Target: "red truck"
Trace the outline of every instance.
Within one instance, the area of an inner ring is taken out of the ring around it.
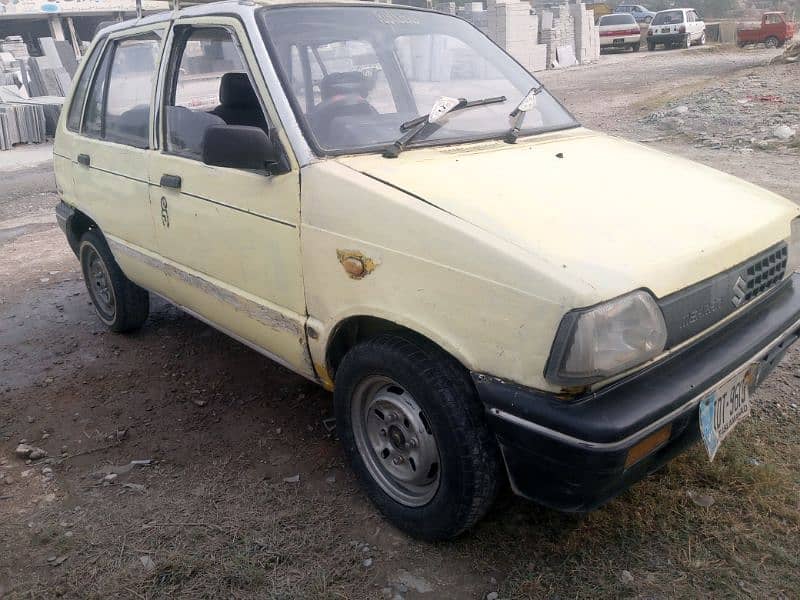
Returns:
[[[744,47],[751,44],[753,45],[761,43],[770,48],[781,47],[795,35],[797,28],[794,22],[787,21],[783,12],[764,12],[760,24],[743,23],[737,26],[736,39],[739,47]]]

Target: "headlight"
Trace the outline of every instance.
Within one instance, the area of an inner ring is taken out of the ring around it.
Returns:
[[[791,222],[791,233],[788,242],[788,250],[787,273],[790,274],[800,268],[800,216]]]
[[[662,352],[666,344],[667,334],[665,322],[660,309],[651,295],[643,291],[636,291],[626,295],[591,308],[574,310],[566,314],[559,327],[545,373],[547,379],[556,384],[568,386],[586,385],[619,373],[649,360]]]

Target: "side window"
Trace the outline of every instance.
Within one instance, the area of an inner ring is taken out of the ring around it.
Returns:
[[[209,127],[216,125],[239,125],[259,127],[269,134],[269,127],[243,58],[231,33],[223,27],[185,28],[176,38],[171,75],[171,93],[165,99],[165,150],[169,152],[198,160],[202,159],[202,145],[205,132]]]
[[[158,64],[160,38],[153,34],[117,41],[111,68],[106,102],[104,139],[141,148],[148,148],[151,98]]]
[[[85,65],[72,97],[67,118],[67,128],[72,131],[77,132],[80,130],[80,125],[82,112],[92,73],[96,64],[99,59],[103,42],[99,42],[92,54],[85,58]]]
[[[160,38],[154,33],[108,42],[90,90],[85,112],[82,132],[89,136],[142,148],[148,147],[150,112],[150,101],[157,69]]]
[[[113,54],[113,44],[107,44],[100,64],[96,69],[85,111],[83,122],[82,132],[88,136],[100,138],[103,134],[103,116],[105,100],[105,92],[107,84],[108,74],[110,64]]]
[[[687,15],[687,21],[690,22],[695,22],[695,14],[692,12],[688,12]]]

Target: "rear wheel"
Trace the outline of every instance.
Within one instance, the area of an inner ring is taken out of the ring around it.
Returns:
[[[631,48],[633,52],[639,52],[641,43],[639,42],[638,42],[631,45]]]
[[[655,43],[653,42],[647,41],[648,51],[652,51],[651,52],[655,50]]]
[[[683,41],[683,47],[687,49],[691,47],[692,44],[691,39],[691,34],[686,34],[685,38]]]
[[[706,35],[704,31],[703,31],[699,39],[698,44],[702,46],[706,44]]]
[[[484,412],[467,372],[449,356],[425,340],[411,335],[384,334],[355,346],[347,353],[337,371],[334,395],[338,434],[361,486],[383,515],[397,527],[412,536],[431,541],[453,538],[475,524],[490,508],[502,480],[501,461],[496,442],[485,421]]]
[[[98,317],[110,329],[115,332],[126,332],[139,329],[146,320],[149,312],[149,293],[127,279],[114,259],[102,235],[95,230],[88,230],[82,237],[77,250],[86,286]]]
[[[771,36],[766,39],[764,43],[767,48],[777,48],[779,44],[779,40],[776,36]]]

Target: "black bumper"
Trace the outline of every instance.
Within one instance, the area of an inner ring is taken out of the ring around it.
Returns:
[[[79,240],[75,238],[72,227],[70,225],[76,213],[76,210],[61,200],[56,206],[55,210],[57,222],[60,228],[64,233],[72,250],[77,255]]]
[[[700,438],[697,407],[703,394],[741,366],[759,362],[757,383],[763,381],[791,344],[800,337],[800,274],[794,274],[790,279],[725,326],[663,360],[602,389],[571,401],[560,400],[551,394],[502,382],[489,376],[474,373],[473,378],[501,447],[512,487],[517,493],[551,507],[567,511],[588,511],[604,503],[661,466]],[[657,450],[626,469],[627,452],[636,444],[669,424],[672,428],[669,437]]]
[[[674,34],[662,34],[650,36],[647,37],[648,42],[658,45],[677,44],[685,43],[686,38],[690,34],[682,34],[676,33]]]

